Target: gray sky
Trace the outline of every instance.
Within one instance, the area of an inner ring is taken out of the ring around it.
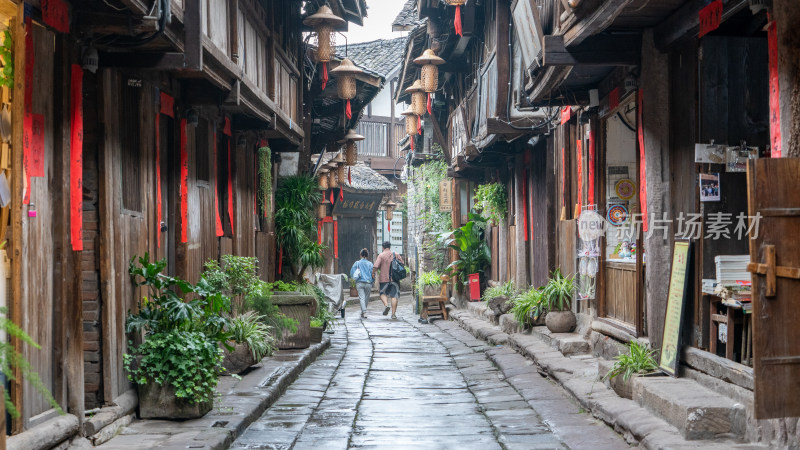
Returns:
[[[395,32],[391,32],[391,25],[395,18],[402,8],[406,1],[404,0],[367,0],[368,9],[367,16],[364,21],[365,26],[361,27],[353,24],[349,24],[349,30],[346,34],[348,38],[348,43],[354,43],[371,41],[379,39],[390,39],[404,36],[407,33]],[[340,45],[344,42],[336,42]]]

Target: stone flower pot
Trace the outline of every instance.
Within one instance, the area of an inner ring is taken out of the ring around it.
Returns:
[[[294,292],[276,292],[272,299],[273,304],[276,305],[283,314],[298,321],[297,332],[295,333],[284,332],[281,339],[277,344],[277,348],[282,349],[302,349],[310,347],[310,319],[316,312],[317,304],[314,296],[304,295]]]
[[[323,332],[323,328],[321,327],[310,327],[310,342],[313,343],[320,343],[322,340]]]
[[[575,314],[571,311],[549,311],[545,317],[545,323],[548,329],[553,333],[567,333],[573,331],[575,328],[577,323]]]
[[[149,383],[142,385],[137,385],[139,404],[139,419],[190,419],[199,418],[211,411],[213,404],[213,399],[205,402],[193,403],[186,399],[177,398],[175,394],[175,388],[171,385],[161,385],[151,380]]]
[[[441,291],[441,284],[436,284],[438,285],[430,286],[424,286],[423,289],[423,296],[436,296],[440,295]]]
[[[258,362],[253,356],[251,351],[248,345],[244,343],[238,343],[234,345],[234,350],[230,351],[223,347],[224,357],[222,365],[226,369],[223,375],[237,374],[242,372]]]

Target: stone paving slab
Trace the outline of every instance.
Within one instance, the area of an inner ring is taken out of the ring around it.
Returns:
[[[97,447],[122,450],[133,449],[224,449],[280,397],[281,393],[299,376],[305,367],[312,363],[331,343],[331,338],[326,336],[321,343],[312,345],[309,349],[279,351],[272,357],[265,360],[240,379],[232,377],[222,377],[217,388],[218,396],[215,400],[213,410],[201,418],[182,421],[154,420],[138,420],[122,430],[119,435]],[[315,392],[311,386],[304,391],[304,396],[322,395],[323,391]],[[287,414],[296,412],[295,408],[288,408]],[[286,397],[281,397],[280,401],[285,404]],[[324,366],[324,360],[319,363]]]

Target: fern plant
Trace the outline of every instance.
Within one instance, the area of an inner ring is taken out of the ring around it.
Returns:
[[[516,290],[515,284],[513,280],[509,280],[508,282],[491,287],[485,290],[483,294],[483,300],[487,303],[496,297],[505,296],[511,301],[517,293]]]
[[[232,340],[239,343],[246,343],[256,361],[260,361],[263,357],[271,355],[275,350],[275,341],[269,326],[265,324],[263,318],[254,311],[249,311],[232,319],[230,329],[232,336]]]
[[[545,286],[541,288],[542,294],[546,303],[548,311],[565,311],[570,309],[575,290],[574,280],[574,276],[565,277],[558,268],[551,274],[551,278]]]
[[[651,350],[635,341],[631,341],[627,346],[629,352],[618,355],[615,359],[616,361],[606,376],[607,379],[611,379],[622,374],[624,381],[628,381],[633,374],[643,374],[655,371],[659,368],[654,358],[655,351]]]
[[[506,218],[508,206],[508,198],[506,188],[503,184],[495,182],[478,186],[475,193],[475,208],[479,210],[482,216],[496,225],[500,225]]]
[[[541,290],[535,288],[532,288],[519,294],[513,298],[513,305],[511,312],[517,322],[522,326],[526,326],[532,321],[536,321],[544,312],[546,308],[546,302]]]

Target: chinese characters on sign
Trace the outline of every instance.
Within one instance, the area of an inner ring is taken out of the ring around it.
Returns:
[[[451,186],[452,186],[450,181],[441,181],[439,184],[439,212],[452,212],[452,195]]]
[[[754,216],[749,216],[742,212],[735,216],[731,213],[716,212],[708,214],[705,219],[701,213],[680,214],[676,219],[669,219],[665,212],[659,218],[655,213],[650,215],[650,229],[643,234],[646,239],[650,239],[654,234],[659,233],[663,239],[668,239],[670,231],[670,226],[674,225],[674,237],[678,239],[687,239],[691,240],[706,239],[714,240],[725,239],[757,239],[759,232],[759,226],[762,215],[758,213]],[[612,227],[617,239],[636,240],[642,231],[642,214],[631,214],[624,225]]]
[[[683,315],[684,302],[686,295],[686,285],[688,266],[690,259],[690,244],[687,240],[680,242],[675,242],[673,253],[673,260],[668,294],[666,314],[660,355],[659,368],[672,376],[676,376],[681,342],[680,338],[681,326]]]
[[[335,203],[333,213],[335,215],[366,216],[372,216],[378,209],[380,205],[380,196],[373,195],[355,194],[348,193],[343,200],[340,200]]]

